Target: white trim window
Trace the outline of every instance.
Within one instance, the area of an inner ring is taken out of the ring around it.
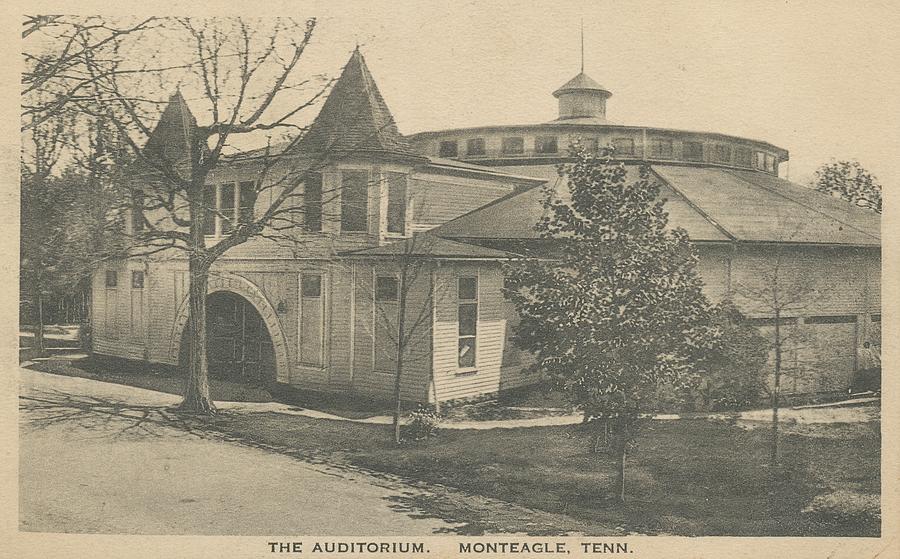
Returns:
[[[299,362],[303,365],[314,367],[324,367],[324,338],[325,312],[323,284],[324,276],[319,273],[302,273],[300,279],[299,348]]]
[[[400,279],[395,275],[377,275],[375,279],[374,294],[375,306],[374,345],[373,367],[375,372],[396,372],[397,354],[399,313]]]
[[[386,221],[386,233],[394,235],[406,235],[407,215],[407,195],[408,187],[406,174],[395,172],[388,172],[384,174],[387,188]]]
[[[476,352],[478,309],[478,277],[459,277],[457,282],[458,292],[458,367],[462,370],[474,370],[476,366]]]
[[[242,224],[251,222],[255,217],[254,211],[257,193],[255,181],[242,181],[240,182],[230,182],[208,186],[204,193],[204,199],[205,215],[203,227],[205,236],[219,237],[227,235],[233,231],[235,224]]]

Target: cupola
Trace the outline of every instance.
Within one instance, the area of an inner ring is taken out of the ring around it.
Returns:
[[[559,101],[559,114],[558,121],[564,121],[570,119],[591,119],[591,123],[602,124],[607,123],[606,116],[606,100],[613,94],[582,71],[577,75],[557,90],[552,93]]]

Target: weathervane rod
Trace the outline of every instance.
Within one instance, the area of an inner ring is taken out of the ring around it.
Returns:
[[[584,71],[584,35],[583,20],[583,16],[581,19],[581,73],[585,72]]]

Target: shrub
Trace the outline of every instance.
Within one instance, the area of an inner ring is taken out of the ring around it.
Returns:
[[[803,509],[802,513],[822,522],[841,524],[871,525],[880,523],[881,516],[880,507],[880,499],[878,495],[861,494],[846,490],[840,490],[817,496],[812,501],[807,507]]]
[[[704,355],[704,368],[706,372],[701,380],[700,391],[704,406],[708,409],[717,411],[724,410],[744,409],[757,404],[765,390],[766,366],[768,355],[768,340],[761,336],[757,328],[750,324],[732,302],[725,300],[714,308],[712,316],[712,325],[719,329],[720,335],[714,348]]]
[[[429,406],[419,405],[416,409],[408,414],[409,422],[403,426],[403,434],[402,439],[405,441],[421,441],[433,436],[435,433],[439,419],[439,415]]]
[[[79,348],[89,353],[92,351],[92,336],[91,325],[88,323],[80,323],[77,334],[78,338]]]

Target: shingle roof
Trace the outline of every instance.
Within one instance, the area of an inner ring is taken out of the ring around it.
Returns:
[[[398,256],[457,259],[505,259],[514,258],[519,255],[509,252],[441,238],[428,234],[417,234],[411,238],[378,247],[348,252],[342,255],[352,257],[371,257],[388,258]]]
[[[171,97],[156,126],[145,145],[143,152],[145,157],[149,159],[160,158],[169,163],[175,163],[189,156],[190,152],[189,142],[191,129],[197,127],[197,122],[180,91],[176,91]]]
[[[880,246],[880,218],[876,213],[857,208],[806,188],[761,172],[661,165],[653,165],[654,172],[691,202],[694,207],[731,236],[741,241],[869,245]],[[837,211],[835,203],[846,206],[843,212]]]
[[[879,246],[879,215],[761,172],[661,165],[655,165],[651,168],[660,179],[660,197],[667,199],[665,207],[669,214],[669,226],[685,228],[691,240],[705,242],[737,241],[843,244],[857,246]],[[460,240],[497,239],[538,239],[540,235],[532,228],[542,215],[541,188],[536,187],[511,194],[448,222],[431,231],[433,235]],[[626,166],[628,183],[638,178],[638,166]],[[531,173],[551,180],[548,167],[534,167]],[[514,172],[527,174],[527,167],[516,167]]]
[[[320,112],[305,135],[296,146],[296,151],[301,153],[346,155],[351,154],[388,156],[417,159],[421,158],[400,133],[388,108],[359,50],[353,52],[340,77],[335,83]]]
[[[570,91],[590,90],[601,91],[611,95],[609,91],[583,72],[581,72],[562,86],[552,93],[557,97],[561,94]]]

